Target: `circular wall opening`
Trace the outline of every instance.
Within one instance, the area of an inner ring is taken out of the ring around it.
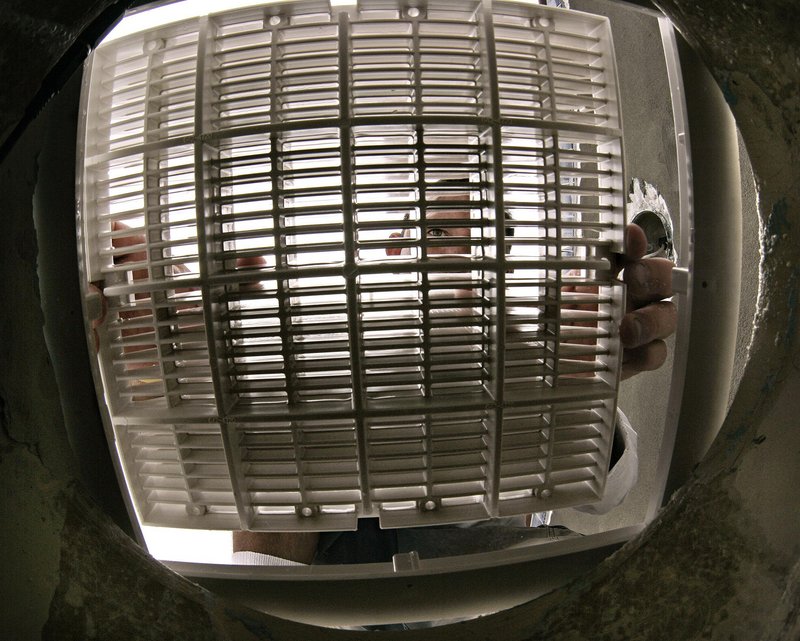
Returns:
[[[668,623],[671,610],[668,606],[667,607],[663,607],[658,610],[667,617],[665,623]],[[763,355],[769,351],[765,352],[763,343],[759,343],[759,341],[756,341],[754,347],[757,351],[760,350],[760,353]],[[669,519],[672,519],[676,518],[674,512],[670,512],[668,515],[669,518],[664,522],[668,525],[669,523]],[[682,588],[685,589],[689,588],[694,589],[694,585],[687,585],[686,582],[682,582]],[[790,492],[784,494],[784,497],[789,497],[785,500],[791,501],[791,497],[795,495]],[[756,402],[752,399],[756,398],[751,395],[751,396],[748,400],[757,407]],[[751,380],[755,376],[759,376],[759,372],[751,372]],[[580,619],[576,618],[573,623],[576,625],[580,625]],[[748,382],[746,379],[745,384],[748,387],[752,387],[752,381]],[[773,334],[769,339],[770,344],[775,340]],[[788,254],[790,255],[783,257],[791,260],[793,254]],[[763,167],[759,164],[759,173],[763,172]],[[760,388],[762,381],[760,380],[754,381],[758,384]],[[794,549],[789,545],[786,549],[790,550],[790,552]],[[695,543],[699,543],[699,539],[692,539]],[[771,318],[766,318],[764,322],[769,322]],[[674,594],[677,596],[680,592],[676,590]],[[663,606],[668,601],[662,601],[661,604]],[[749,487],[755,487],[759,484],[756,483]],[[642,615],[642,619],[639,620],[644,622],[644,615]],[[610,584],[611,580],[609,577],[606,577]],[[758,422],[759,416],[756,416],[756,422]],[[760,612],[769,612],[766,610],[760,610]],[[728,436],[733,436],[729,431]],[[741,583],[746,586],[746,581]],[[176,591],[180,591],[180,588],[176,588]],[[697,592],[698,596],[703,593]],[[712,516],[707,514],[706,514],[705,517]],[[696,26],[696,30],[701,28]],[[768,290],[767,294],[768,296],[770,292]],[[706,615],[709,613],[706,609]],[[714,282],[712,281],[703,281],[706,282]],[[765,376],[763,380],[767,380]],[[684,621],[687,618],[684,616]],[[631,616],[636,616],[635,614]],[[552,630],[556,628],[551,628]],[[777,236],[780,238],[780,235]],[[678,623],[677,621],[674,623]],[[788,636],[785,638],[789,638]],[[768,389],[769,394],[770,393]],[[768,611],[771,612],[771,610]],[[714,625],[713,624],[708,625]],[[779,399],[780,401],[780,396]],[[528,629],[530,628],[525,628]]]

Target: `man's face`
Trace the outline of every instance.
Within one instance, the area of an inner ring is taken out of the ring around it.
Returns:
[[[427,216],[427,238],[434,243],[428,245],[428,255],[443,254],[456,254],[461,255],[470,254],[470,246],[464,243],[464,239],[470,239],[470,229],[466,226],[458,226],[452,222],[441,226],[436,225],[436,220],[459,221],[469,221],[469,212],[461,210],[430,211]],[[405,253],[401,247],[390,247],[386,249],[387,256],[396,256]],[[406,238],[410,237],[407,232],[393,232],[389,238]]]

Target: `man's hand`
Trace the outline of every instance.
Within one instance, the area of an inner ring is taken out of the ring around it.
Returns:
[[[626,313],[620,324],[620,337],[623,349],[622,380],[639,373],[657,369],[666,361],[667,349],[664,339],[675,332],[677,321],[676,307],[672,302],[663,300],[672,296],[672,262],[662,258],[643,258],[647,244],[644,232],[638,225],[629,224],[625,233],[625,254],[617,256],[616,271],[624,270],[623,279],[627,286]]]
[[[146,260],[146,251],[142,248],[146,242],[143,234],[132,232],[128,235],[114,237],[112,243],[113,249],[135,248],[131,252],[115,256],[113,264],[118,265],[141,263]],[[92,284],[89,285],[90,291],[99,292],[101,296],[102,309],[100,315],[90,322],[96,351],[99,347],[98,328],[107,320],[108,302],[103,293],[102,284]],[[265,257],[260,256],[236,258],[236,269],[255,269],[264,267],[266,263]],[[120,311],[120,318],[128,320],[151,315],[149,310]],[[144,267],[130,270],[133,282],[148,279],[148,271]],[[152,328],[122,329],[122,337],[153,333]],[[175,311],[184,313],[194,310],[201,311],[197,302],[176,305]],[[262,287],[258,281],[241,284],[241,291],[259,291]],[[124,348],[125,353],[155,348],[155,344]],[[123,232],[129,229],[124,223],[113,221],[112,232]],[[178,273],[185,273],[189,271],[185,265],[177,264],[172,267]],[[174,291],[179,294],[191,293],[192,288],[178,288]],[[149,294],[136,294],[137,299],[146,299]],[[146,363],[142,365],[128,365],[128,369],[150,365]]]

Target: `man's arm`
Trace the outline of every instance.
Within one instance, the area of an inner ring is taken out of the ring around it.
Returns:
[[[314,558],[320,533],[314,532],[267,532],[233,531],[233,552],[249,551],[281,558],[299,563],[310,564]]]

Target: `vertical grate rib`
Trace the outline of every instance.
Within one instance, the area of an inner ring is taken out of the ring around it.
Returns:
[[[340,119],[342,208],[344,239],[344,276],[346,283],[348,318],[348,334],[352,383],[352,401],[355,417],[355,429],[362,508],[366,514],[372,511],[368,459],[367,429],[364,418],[366,406],[362,376],[362,357],[363,349],[361,321],[358,315],[359,306],[359,287],[357,261],[355,216],[353,208],[352,186],[353,180],[352,170],[353,166],[352,153],[353,146],[351,116],[350,70],[351,30],[347,11],[341,11],[337,14],[339,30],[339,97]]]
[[[502,470],[503,435],[505,392],[505,345],[506,341],[505,290],[505,274],[506,270],[504,184],[503,178],[501,116],[494,29],[491,2],[484,2],[482,17],[483,26],[484,70],[486,76],[486,90],[489,97],[488,104],[491,127],[491,156],[490,165],[491,173],[490,186],[495,214],[494,229],[495,247],[494,251],[497,263],[493,287],[495,316],[493,378],[495,382],[493,391],[496,403],[492,425],[494,429],[490,451],[491,456],[487,483],[487,500],[489,513],[496,517],[499,507],[499,492]]]
[[[236,435],[228,418],[228,413],[233,403],[229,380],[227,355],[220,329],[222,309],[220,301],[221,287],[213,283],[213,276],[219,268],[220,238],[220,226],[210,201],[210,195],[217,190],[211,186],[217,181],[208,174],[220,152],[204,141],[204,127],[209,115],[205,110],[210,108],[211,78],[209,47],[213,41],[213,24],[206,18],[200,18],[196,67],[195,124],[195,154],[196,224],[204,324],[218,423],[222,438],[240,529],[250,529],[252,512],[241,486],[244,482],[240,459],[237,453]]]

